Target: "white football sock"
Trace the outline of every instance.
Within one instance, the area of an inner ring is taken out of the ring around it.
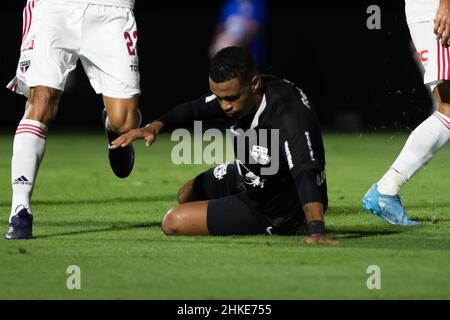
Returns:
[[[383,194],[392,195],[398,194],[401,186],[423,167],[433,156],[450,138],[450,119],[440,112],[436,112],[423,122],[412,132],[400,154],[394,163],[388,171],[378,183],[378,191]]]
[[[31,214],[30,201],[39,167],[44,154],[47,136],[47,126],[38,121],[23,119],[20,122],[16,131],[13,148],[13,154],[11,167],[12,179],[12,190],[13,194],[10,221],[12,216],[18,212],[23,204]]]

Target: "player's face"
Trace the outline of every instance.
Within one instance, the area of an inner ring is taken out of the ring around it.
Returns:
[[[254,76],[250,81],[243,81],[238,77],[225,82],[217,83],[210,79],[209,80],[210,89],[216,96],[224,112],[231,118],[241,119],[256,111],[261,101],[261,95],[260,90],[261,84],[261,80],[258,76]]]

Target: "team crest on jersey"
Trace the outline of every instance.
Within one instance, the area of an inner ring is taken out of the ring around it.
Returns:
[[[25,73],[28,69],[30,67],[31,61],[29,60],[24,60],[26,61],[21,61],[19,64],[20,71],[23,73]]]
[[[268,148],[261,146],[254,145],[250,154],[257,163],[261,165],[266,165],[270,163],[270,158],[268,152]]]
[[[222,180],[223,178],[227,173],[227,167],[229,163],[227,162],[228,163],[221,164],[216,167],[215,166],[214,173],[214,177],[219,180]]]

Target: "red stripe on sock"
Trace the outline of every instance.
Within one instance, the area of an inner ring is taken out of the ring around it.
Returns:
[[[28,124],[19,124],[18,127],[18,129],[31,129],[35,130],[44,135],[48,134],[47,133],[45,130],[37,126]]]
[[[27,133],[34,135],[45,140],[47,139],[47,136],[45,136],[35,132],[28,129],[21,129],[16,131],[16,135]]]
[[[42,135],[43,136],[47,136],[47,133],[44,131],[34,129],[36,128],[28,127],[18,127],[16,131],[25,130],[27,130],[35,132],[38,134]]]
[[[36,134],[37,135],[42,136],[46,138],[49,137],[45,134],[43,134],[35,130],[27,128],[21,128],[23,129],[18,129],[17,128],[16,133],[24,131],[32,132]]]

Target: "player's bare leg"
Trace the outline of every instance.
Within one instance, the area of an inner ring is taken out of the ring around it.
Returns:
[[[209,234],[207,224],[207,213],[208,201],[197,201],[188,203],[182,204],[168,211],[163,220],[162,227],[163,232],[167,235],[190,235],[205,236]]]
[[[8,239],[27,239],[32,237],[32,220],[31,199],[36,180],[38,170],[44,155],[47,136],[47,130],[48,126],[53,120],[57,114],[59,100],[62,92],[52,88],[41,86],[30,88],[28,99],[26,104],[24,117],[19,123],[14,140],[12,162],[11,166],[12,178],[12,200],[9,229],[5,237]]]
[[[141,121],[141,115],[138,108],[139,96],[136,95],[130,98],[122,99],[103,96],[105,110],[103,114],[103,120],[108,138],[109,144],[123,134],[139,126]],[[109,158],[112,169],[116,176],[123,178],[128,177],[132,170],[134,165],[134,150],[131,144],[129,146],[112,150],[109,150]]]
[[[191,202],[194,200],[194,193],[193,189],[194,179],[193,179],[191,180],[190,180],[180,189],[178,193],[177,198],[179,204],[182,204],[186,203]]]
[[[435,88],[433,92],[437,105],[438,112],[439,112],[446,116],[446,117],[450,117],[450,81],[445,81],[439,85]]]

